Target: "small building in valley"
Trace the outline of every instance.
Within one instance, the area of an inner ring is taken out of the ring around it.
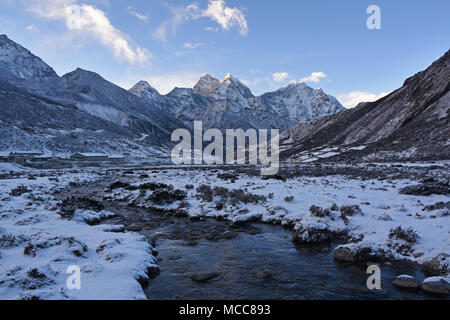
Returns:
[[[76,153],[70,156],[71,161],[72,160],[77,161],[109,161],[109,155],[100,153]]]
[[[1,152],[0,150],[0,162],[8,162],[8,160],[9,152]]]
[[[56,160],[56,158],[55,158],[50,155],[40,155],[38,156],[32,157],[29,161],[33,163],[37,163],[48,162],[54,160]]]

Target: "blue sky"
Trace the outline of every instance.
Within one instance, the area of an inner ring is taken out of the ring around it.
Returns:
[[[277,89],[292,80],[305,81],[312,87],[319,87],[336,96],[347,106],[352,107],[357,101],[374,99],[401,86],[406,78],[425,68],[450,48],[450,0],[415,1],[397,0],[320,0],[316,1],[290,0],[195,0],[191,1],[179,0],[153,1],[143,0],[0,0],[0,31],[41,57],[61,75],[79,67],[97,72],[107,79],[126,88],[141,80],[146,80],[161,92],[166,93],[175,86],[191,87],[202,74],[208,73],[221,79],[229,73],[246,83],[255,94]],[[368,5],[377,4],[381,10],[382,30],[369,30],[366,26]]]

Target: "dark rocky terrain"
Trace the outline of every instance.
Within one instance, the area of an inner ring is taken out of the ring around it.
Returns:
[[[289,158],[303,151],[326,146],[367,146],[364,150],[354,151],[332,157],[332,161],[355,159],[384,160],[426,160],[449,159],[450,155],[449,143],[450,129],[449,119],[450,97],[450,50],[445,55],[435,62],[427,69],[406,80],[402,88],[375,102],[361,104],[354,109],[299,125],[289,129],[282,136],[282,144],[284,144],[284,159]]]

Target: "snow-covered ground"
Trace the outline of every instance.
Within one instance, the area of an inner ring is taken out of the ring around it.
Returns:
[[[111,200],[128,202],[131,206],[167,209],[167,213],[182,211],[192,217],[210,217],[226,219],[234,222],[257,221],[286,225],[292,228],[298,241],[304,243],[333,240],[335,236],[345,236],[342,247],[353,253],[368,247],[374,255],[379,253],[385,258],[411,260],[422,264],[437,258],[444,275],[448,272],[450,260],[450,213],[448,208],[449,196],[436,194],[421,196],[400,194],[401,189],[419,182],[407,179],[385,179],[353,178],[342,175],[330,175],[311,177],[303,175],[268,180],[260,176],[217,169],[192,168],[184,170],[173,168],[132,169],[133,173],[114,170],[88,169],[73,171],[36,171],[8,166],[2,168],[3,177],[0,182],[0,299],[28,299],[36,297],[44,299],[146,299],[140,283],[147,278],[148,271],[157,269],[152,247],[144,237],[135,233],[124,233],[122,227],[102,224],[93,226],[88,224],[114,215],[114,212],[102,211],[77,210],[71,220],[64,219],[58,214],[60,207],[53,194],[71,185],[94,183],[106,175],[114,176],[113,181],[125,182],[105,191],[105,186],[98,188]],[[81,290],[70,290],[66,284],[68,277],[67,268],[73,265],[81,268]],[[28,189],[11,194],[13,190],[22,185]],[[448,163],[438,164],[443,171],[448,170]],[[7,177],[8,171],[16,171],[16,176]],[[426,166],[418,166],[418,170],[426,170]],[[445,205],[429,207],[441,202]],[[404,170],[416,170],[406,166]],[[374,165],[379,168],[386,164]]]
[[[91,226],[84,222],[96,217],[101,218],[114,214],[110,212],[96,212],[77,211],[73,219],[69,221],[60,217],[57,213],[57,203],[53,199],[52,193],[69,185],[70,182],[81,183],[90,183],[99,178],[91,172],[73,173],[66,172],[49,178],[36,176],[33,181],[26,178],[0,180],[0,299],[145,299],[146,297],[138,280],[145,280],[148,268],[157,268],[152,252],[152,248],[142,236],[134,233],[113,233],[115,227],[103,225]],[[69,266],[78,266],[81,271],[81,290],[70,290],[66,283],[71,274],[66,273]],[[10,195],[11,190],[23,185],[29,190],[18,197]]]
[[[330,238],[335,234],[345,234],[349,240],[349,246],[371,248],[374,253],[381,250],[384,257],[392,259],[407,259],[422,263],[440,256],[442,266],[448,266],[450,262],[450,213],[448,207],[428,211],[423,209],[439,202],[447,203],[450,199],[448,195],[419,196],[400,194],[400,189],[419,182],[405,179],[401,180],[353,179],[341,175],[317,177],[298,177],[290,178],[285,181],[274,179],[265,180],[260,177],[242,174],[233,179],[223,180],[217,177],[223,172],[168,170],[161,172],[150,174],[149,178],[135,181],[136,186],[150,182],[157,182],[173,185],[174,189],[187,191],[187,199],[162,206],[167,209],[183,208],[192,218],[202,216],[223,218],[236,222],[255,220],[292,226],[303,242],[314,242],[316,233],[323,234],[331,232]],[[110,197],[136,203],[141,206],[154,206],[139,190],[131,191],[119,188],[112,191]],[[223,187],[229,190],[240,190],[243,198],[261,194],[265,200],[246,203],[227,199],[222,207],[216,204],[224,202],[223,191],[214,192],[214,187]],[[419,235],[409,252],[401,247],[403,239],[397,239],[396,234],[389,236],[391,231],[400,226],[404,231],[410,228]],[[203,185],[209,187],[213,190],[212,202],[199,196],[198,188]],[[323,216],[311,213],[311,206],[315,206],[327,213]],[[153,191],[146,191],[149,196]]]

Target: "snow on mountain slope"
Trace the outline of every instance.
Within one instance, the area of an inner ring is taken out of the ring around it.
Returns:
[[[162,109],[165,104],[165,102],[164,98],[160,95],[158,91],[151,86],[145,81],[141,81],[135,85],[129,91],[139,97],[149,102],[150,103],[154,103],[158,108]]]
[[[346,109],[333,97],[325,94],[325,92],[321,89],[313,89],[303,83],[292,82],[286,87],[280,89],[274,92],[264,94],[261,97],[264,103],[272,107],[281,117],[287,117],[291,120],[304,122],[310,120],[334,114]]]
[[[207,74],[203,76],[202,76],[198,82],[194,87],[193,89],[193,93],[205,96],[217,89],[217,88],[220,84],[220,81],[208,74]]]
[[[6,80],[9,77],[15,77],[20,79],[31,80],[57,78],[58,76],[54,70],[38,57],[34,55],[28,50],[16,43],[8,39],[7,35],[0,35],[0,71],[0,79]]]
[[[352,160],[363,157],[372,160],[407,159],[412,160],[417,159],[426,160],[449,159],[450,131],[449,121],[450,113],[450,50],[444,55],[425,70],[406,80],[403,86],[389,95],[377,101],[369,103],[362,103],[355,108],[334,115],[298,125],[286,131],[282,136],[282,147],[285,151],[283,156],[292,158],[306,150],[327,146],[368,146],[357,154],[349,153],[346,157]]]
[[[171,112],[188,126],[192,126],[193,121],[202,120],[205,129],[216,128],[224,130],[230,128],[280,129],[282,131],[298,123],[333,114],[345,110],[335,97],[326,95],[321,89],[315,90],[304,84],[292,84],[275,92],[265,94],[259,97],[255,97],[249,88],[229,73],[222,82],[208,74],[201,77],[193,89],[183,88],[176,88],[165,96],[158,95],[156,90],[144,82],[137,83],[130,91],[143,98],[149,103],[164,105],[164,109]]]

